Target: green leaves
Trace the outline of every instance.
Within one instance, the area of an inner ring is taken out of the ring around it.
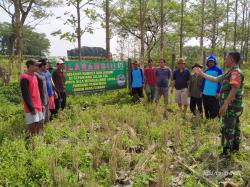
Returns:
[[[64,39],[70,41],[71,43],[75,43],[79,38],[81,40],[82,35],[87,32],[92,34],[93,32],[93,22],[97,20],[97,15],[94,9],[90,8],[90,5],[95,2],[92,0],[67,0],[66,3],[67,6],[71,6],[75,8],[76,11],[73,13],[67,12],[69,11],[64,12],[64,16],[60,16],[56,18],[59,19],[63,20],[64,25],[68,25],[72,29],[69,31],[62,31],[61,29],[52,33],[51,34],[51,35],[56,36],[60,36],[60,39]],[[91,20],[84,25],[85,26],[82,25],[83,19],[86,20]]]

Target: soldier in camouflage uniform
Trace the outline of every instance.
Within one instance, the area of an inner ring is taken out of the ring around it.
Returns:
[[[243,90],[244,76],[239,67],[239,63],[241,58],[239,52],[230,52],[224,62],[226,67],[229,71],[225,74],[221,76],[217,77],[212,77],[205,74],[199,69],[196,69],[196,73],[206,79],[216,82],[221,82],[222,84],[220,100],[220,111],[219,113],[222,118],[222,124],[221,129],[222,137],[223,155],[227,156],[230,152],[239,151],[240,139],[240,122],[239,118],[242,113],[243,109],[243,104],[242,100],[243,96]]]

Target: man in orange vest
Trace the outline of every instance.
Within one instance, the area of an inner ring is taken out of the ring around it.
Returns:
[[[31,135],[42,134],[43,134],[43,123],[44,117],[43,112],[42,101],[41,101],[37,78],[35,74],[34,74],[37,70],[39,64],[40,63],[33,59],[31,59],[26,62],[27,68],[27,72],[23,73],[20,78],[20,83],[22,95],[22,99],[25,113],[26,123],[28,126],[28,131]]]

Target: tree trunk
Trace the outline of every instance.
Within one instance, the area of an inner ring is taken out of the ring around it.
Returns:
[[[250,43],[249,39],[250,33],[250,10],[248,13],[248,26],[247,30],[246,39],[245,44],[246,42],[245,56],[246,62],[249,62],[250,64],[250,60],[247,58],[249,58],[248,55],[249,41]]]
[[[153,49],[154,48],[150,47],[150,45],[146,45],[147,48],[145,49],[147,49],[146,52],[147,59],[150,59],[151,57],[151,53]]]
[[[138,41],[136,37],[134,37],[133,44],[133,49],[134,47],[133,52],[133,57],[135,60],[138,54],[138,50],[137,45],[138,47]]]
[[[172,58],[171,71],[174,72],[176,65],[176,55],[174,54],[172,54]]]
[[[13,73],[14,57],[14,51],[16,38],[14,33],[10,38],[9,41],[8,51],[9,55],[8,67],[8,71],[7,84],[11,82]],[[14,28],[13,29],[14,31]]]
[[[226,15],[226,28],[224,42],[223,51],[224,53],[227,45],[228,36],[228,32],[229,18],[229,2],[230,4],[229,0],[227,0]]]
[[[213,15],[214,13],[214,18],[212,26],[212,53],[213,55],[216,47],[216,32],[217,28],[216,30],[217,22],[217,0],[214,0],[214,11]]]
[[[18,61],[18,68],[19,78],[23,71],[22,63],[23,61],[23,50],[22,33],[22,28],[21,17],[21,13],[20,8],[21,10],[21,1],[17,0],[15,2],[14,0],[15,16],[15,27],[16,39],[17,45],[16,46]]]
[[[81,35],[82,37],[81,30],[81,17],[80,8],[81,10],[80,5],[80,0],[77,0],[76,4],[77,2],[76,10],[77,8],[77,33],[78,49],[78,59],[80,62],[82,58],[81,55]]]
[[[236,49],[237,35],[237,27],[238,13],[237,14],[238,8],[238,0],[236,0],[235,3],[235,13],[234,28],[234,44],[233,47],[235,51]]]
[[[179,55],[181,59],[183,56],[183,39],[184,35],[183,37],[183,31],[184,17],[184,0],[182,0],[181,3],[181,13],[180,28],[180,54]]]
[[[204,45],[203,47],[204,43],[204,14],[205,4],[205,0],[202,0],[201,15],[201,26],[200,41],[200,54],[201,58],[200,61],[202,65],[203,62],[203,51]]]
[[[23,41],[22,29],[21,27],[17,30],[19,30],[17,39],[17,50],[18,62],[19,78],[24,71],[23,64],[23,52],[24,48]]]
[[[203,63],[202,63],[204,67],[204,71],[206,68],[206,51],[203,51]]]
[[[109,59],[111,58],[110,47],[110,13],[109,0],[106,0],[106,58]]]
[[[243,15],[242,24],[241,39],[241,50],[240,51],[244,59],[244,48],[245,34],[246,16],[245,18],[246,13],[245,15],[246,9],[246,0],[244,0],[243,5]]]
[[[126,37],[122,35],[121,34],[119,42],[120,50],[120,60],[124,60],[125,58],[124,59],[125,55],[124,53],[125,47],[125,39]]]
[[[161,29],[160,38],[160,57],[163,58],[163,57],[164,53],[163,55],[164,41],[164,35],[163,31],[164,23],[164,14],[163,9],[164,5],[163,0],[160,0],[160,9],[161,19],[160,23],[161,21],[160,25]]]
[[[144,55],[145,51],[144,44],[144,22],[145,10],[144,6],[145,8],[144,0],[141,0],[139,1],[140,5],[140,35],[141,43],[141,47],[140,58],[141,64],[144,68]]]
[[[144,0],[140,0],[140,27],[141,35],[140,33],[141,37],[141,51],[140,55],[141,65],[144,66],[144,55],[145,51],[144,44],[144,14],[145,16],[144,11],[144,5],[145,7],[144,2],[145,4]]]

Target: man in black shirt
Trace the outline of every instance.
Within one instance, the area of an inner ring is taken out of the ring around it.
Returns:
[[[186,115],[186,113],[188,105],[188,84],[190,77],[190,73],[188,69],[186,68],[185,67],[185,60],[181,58],[178,62],[178,69],[174,71],[173,76],[173,83],[175,90],[175,101],[178,105],[180,112],[183,112],[184,114],[184,118]],[[182,106],[184,106],[183,110],[182,107]]]

